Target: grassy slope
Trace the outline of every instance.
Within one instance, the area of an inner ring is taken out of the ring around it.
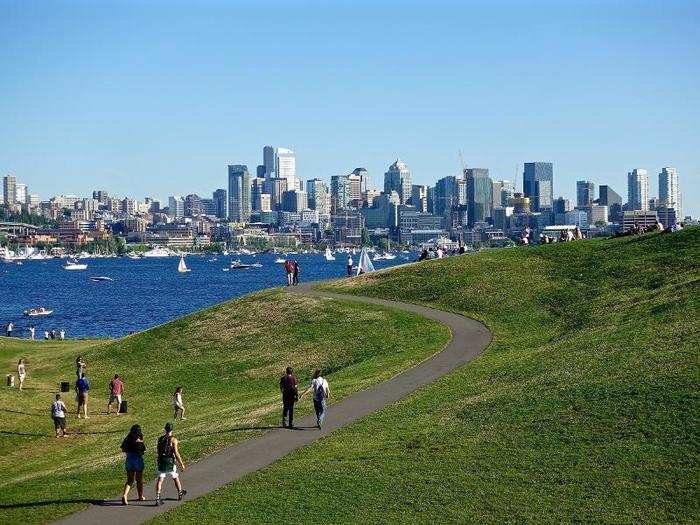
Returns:
[[[700,229],[669,235],[580,242],[563,245],[484,252],[477,255],[427,262],[332,285],[332,290],[424,303],[484,320],[494,332],[494,342],[482,357],[407,399],[294,454],[264,470],[165,515],[159,522],[184,522],[199,517],[208,522],[358,522],[594,521],[617,522],[643,521],[698,522],[698,332]]]
[[[305,382],[315,367],[322,367],[333,380],[335,396],[342,397],[392,375],[441,348],[450,336],[446,327],[413,315],[350,303],[290,295],[274,290],[226,303],[148,331],[119,340],[98,342],[30,342],[0,338],[0,361],[7,372],[14,370],[18,357],[27,357],[29,374],[26,392],[1,387],[0,413],[0,523],[39,522],[73,511],[85,504],[79,500],[109,497],[118,493],[123,482],[123,469],[119,445],[131,424],[139,422],[148,436],[147,477],[153,474],[153,444],[165,421],[171,420],[170,396],[176,384],[184,386],[188,420],[176,424],[186,460],[193,460],[224,446],[260,431],[239,429],[279,424],[278,379],[287,363],[293,365]],[[71,411],[67,425],[74,434],[65,439],[55,439],[48,409],[60,379],[74,380],[74,358],[80,352],[86,357],[92,386],[91,417],[88,421],[75,419],[73,394],[63,395]],[[124,376],[130,412],[127,416],[105,415],[108,380],[115,371]],[[303,410],[309,412],[308,403],[303,403]]]

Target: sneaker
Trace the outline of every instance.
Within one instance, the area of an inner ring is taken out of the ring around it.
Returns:
[[[178,500],[182,500],[183,498],[187,493],[187,491],[185,490],[183,490],[178,493]]]
[[[163,505],[164,503],[164,501],[162,500],[160,495],[156,495],[155,501],[155,505],[158,506]]]
[[[128,501],[126,497],[123,496],[121,499],[122,505],[128,505]]]

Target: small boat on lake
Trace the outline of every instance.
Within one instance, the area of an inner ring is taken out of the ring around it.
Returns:
[[[90,277],[90,280],[95,282],[110,281],[108,282],[114,281],[114,279],[110,277],[106,276],[93,276],[95,277]]]
[[[75,261],[70,260],[72,261],[67,261],[65,265],[64,264],[63,269],[68,270],[86,270],[87,268],[87,264],[83,263],[79,263]]]
[[[192,271],[186,265],[184,258],[184,254],[183,256],[182,254],[178,265],[178,272],[181,273],[186,273]]]
[[[326,247],[324,255],[326,261],[333,261],[335,260],[335,256],[332,253],[329,247]]]
[[[254,266],[251,264],[247,264],[243,263],[239,260],[234,260],[230,265],[230,269],[248,269],[252,267]]]
[[[53,312],[53,310],[50,310],[43,307],[39,307],[23,311],[25,315],[31,317],[37,317],[50,316]]]

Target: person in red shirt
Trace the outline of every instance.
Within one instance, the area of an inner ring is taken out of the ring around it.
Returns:
[[[120,414],[120,410],[124,388],[123,382],[118,374],[115,374],[114,379],[110,381],[109,387],[110,389],[110,393],[109,400],[107,406],[107,413],[109,414],[112,403],[116,403],[117,410],[117,414]]]
[[[291,260],[287,260],[284,265],[284,268],[286,272],[287,276],[287,286],[293,285],[294,264]]]

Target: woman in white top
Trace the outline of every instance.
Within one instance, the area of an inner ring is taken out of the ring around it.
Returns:
[[[26,364],[24,359],[23,358],[19,360],[17,367],[17,371],[19,379],[19,390],[23,390],[23,386],[26,376]]]
[[[184,417],[185,409],[182,397],[183,388],[179,385],[175,390],[173,397],[174,419],[178,420],[178,415],[181,420],[187,419]]]

